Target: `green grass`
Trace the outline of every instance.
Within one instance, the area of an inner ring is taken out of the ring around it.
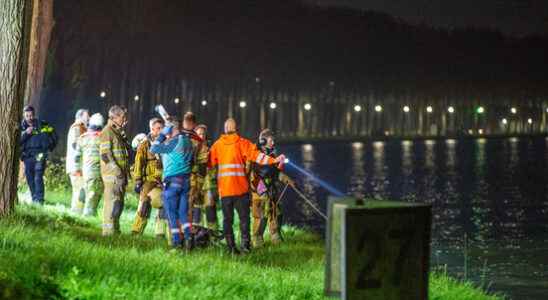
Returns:
[[[84,218],[71,215],[66,208],[69,196],[65,191],[48,192],[47,206],[19,205],[16,214],[0,221],[0,299],[32,299],[55,298],[84,299],[323,299],[324,261],[323,243],[317,235],[291,227],[285,228],[286,242],[279,246],[268,246],[245,256],[232,257],[219,247],[195,251],[188,255],[170,252],[166,244],[154,239],[149,231],[142,237],[134,237],[128,234],[135,204],[128,205],[122,220],[123,235],[104,239],[100,234],[100,218]],[[431,275],[430,299],[497,299],[466,283],[458,282],[441,273]]]

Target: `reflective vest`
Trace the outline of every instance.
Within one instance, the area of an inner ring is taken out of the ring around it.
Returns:
[[[210,149],[208,163],[210,168],[217,167],[217,178],[218,192],[220,197],[238,196],[243,195],[249,192],[249,185],[247,176],[245,170],[245,165],[246,161],[251,161],[261,165],[268,165],[275,164],[275,159],[259,151],[253,143],[235,133],[231,134],[224,134],[216,141]]]

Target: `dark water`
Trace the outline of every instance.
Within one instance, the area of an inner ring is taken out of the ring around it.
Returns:
[[[454,277],[470,279],[492,292],[504,293],[512,299],[548,299],[548,138],[543,137],[529,138],[393,141],[378,141],[347,143],[327,143],[287,145],[279,147],[294,163],[315,174],[343,192],[352,195],[415,202],[433,203],[432,249],[431,268],[446,266],[448,273]],[[324,223],[306,203],[290,192],[284,200],[284,209],[288,222],[323,230]],[[327,192],[316,183],[288,168],[288,172],[296,177],[301,189],[325,212]],[[465,251],[468,257],[467,268],[464,263]],[[463,246],[466,238],[468,247]]]

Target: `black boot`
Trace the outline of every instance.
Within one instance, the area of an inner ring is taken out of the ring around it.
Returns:
[[[184,251],[187,252],[187,253],[192,251],[194,247],[194,243],[192,238],[190,239],[185,239],[184,242]]]
[[[227,245],[227,249],[229,253],[235,255],[239,255],[240,253],[240,252],[236,246],[233,235],[226,235],[225,238]]]
[[[242,240],[241,247],[241,251],[243,254],[247,254],[251,252],[251,244],[249,240],[249,239],[245,240]]]

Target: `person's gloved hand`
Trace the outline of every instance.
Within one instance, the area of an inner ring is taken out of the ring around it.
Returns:
[[[286,159],[285,155],[282,154],[277,157],[276,157],[275,161],[278,165],[278,168],[282,169]]]
[[[165,137],[166,136],[171,134],[173,130],[173,126],[171,125],[167,125],[161,130],[161,135],[162,133]]]
[[[135,184],[134,189],[135,193],[140,194],[140,193],[142,189],[142,185],[143,185],[142,181],[138,180],[140,181],[136,181]]]

